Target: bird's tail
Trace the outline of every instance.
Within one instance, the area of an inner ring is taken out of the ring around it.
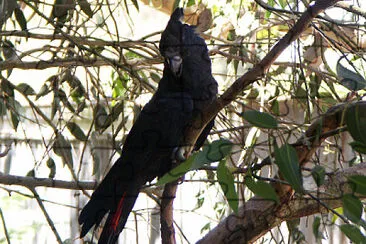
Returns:
[[[119,234],[123,229],[125,225],[129,215],[132,210],[136,200],[139,193],[139,188],[137,189],[135,188],[124,192],[120,199],[114,212],[110,212],[109,214],[101,235],[99,239],[99,243],[108,243],[115,244],[118,239]]]
[[[138,196],[142,183],[132,179],[117,174],[122,172],[112,168],[111,170],[107,175],[95,191],[87,204],[80,213],[79,222],[82,226],[80,237],[84,237],[93,226],[98,226],[104,217],[108,212],[108,217],[104,225],[103,230],[98,243],[107,244],[116,242],[119,234],[123,229]],[[129,182],[126,178],[130,179]]]

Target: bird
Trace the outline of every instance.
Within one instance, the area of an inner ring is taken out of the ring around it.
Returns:
[[[99,226],[104,216],[108,214],[101,234],[97,243],[116,243],[124,227],[141,189],[146,183],[169,172],[177,161],[182,161],[182,155],[177,155],[181,148],[189,148],[189,143],[185,137],[185,132],[191,126],[194,119],[201,116],[202,110],[216,98],[218,90],[217,82],[212,75],[211,64],[206,43],[196,30],[196,26],[181,23],[184,13],[182,8],[177,8],[172,14],[165,29],[162,33],[159,46],[159,50],[164,59],[163,75],[154,94],[151,99],[143,108],[128,134],[124,143],[120,157],[114,164],[92,195],[89,201],[82,210],[78,220],[81,227],[80,238],[84,237],[93,226]],[[204,143],[214,123],[214,119],[205,126],[192,149],[197,151]]]

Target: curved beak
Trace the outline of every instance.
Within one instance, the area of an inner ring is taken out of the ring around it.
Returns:
[[[171,57],[167,58],[166,58],[168,66],[171,71],[176,77],[180,77],[182,72],[182,58],[178,55],[174,56]]]

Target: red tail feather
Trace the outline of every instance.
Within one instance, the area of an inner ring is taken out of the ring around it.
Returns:
[[[117,210],[112,219],[111,224],[112,222],[111,226],[115,232],[117,229],[118,225],[122,212],[123,204],[126,193],[125,191],[124,193],[118,204]]]

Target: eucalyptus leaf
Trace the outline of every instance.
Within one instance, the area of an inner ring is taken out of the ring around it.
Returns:
[[[347,126],[347,129],[353,138],[355,140],[360,142],[364,144],[366,144],[366,111],[365,107],[361,104],[356,104],[354,105],[350,105],[346,112],[345,117],[345,122]]]
[[[238,195],[235,189],[234,180],[234,178],[232,174],[229,170],[226,165],[226,160],[221,160],[219,163],[217,170],[217,177],[222,190],[232,210],[237,214],[238,212],[238,205],[239,201],[238,199]]]
[[[177,179],[183,176],[189,171],[190,171],[193,163],[197,155],[198,154],[192,154],[188,159],[181,163],[176,167],[175,167],[167,173],[160,178],[157,183],[157,185],[163,185],[172,182]]]
[[[340,84],[341,84],[347,88],[352,91],[357,91],[365,88],[366,86],[366,80],[359,74],[345,67],[339,62],[345,57],[341,57],[338,61],[337,63],[336,70],[338,76],[340,80]]]
[[[87,137],[81,128],[74,122],[69,121],[66,125],[68,129],[75,138],[81,141],[87,141],[88,138]]]
[[[73,166],[73,161],[72,154],[71,149],[72,151],[71,143],[65,139],[63,135],[59,133],[60,134],[57,134],[56,138],[53,144],[53,150],[55,154],[62,158],[63,164],[69,165],[71,169]]]
[[[4,99],[1,97],[0,98],[0,116],[2,116],[6,115],[7,111],[7,110]]]
[[[361,219],[362,214],[363,210],[363,205],[359,198],[355,196],[352,194],[344,194],[342,197],[342,202],[343,206],[344,214],[348,219],[357,224]]]
[[[23,12],[19,7],[18,7],[14,9],[14,13],[17,21],[19,25],[23,31],[26,30],[27,30],[27,22]]]
[[[33,169],[29,171],[28,171],[26,175],[28,177],[35,177],[35,170]]]
[[[25,83],[21,83],[17,85],[17,90],[22,93],[22,94],[27,96],[30,95],[36,95],[36,94],[33,88],[29,85]]]
[[[264,112],[260,112],[255,110],[249,110],[242,113],[243,118],[256,127],[273,129],[278,127],[278,125],[277,121],[273,116],[269,114]]]
[[[358,193],[366,196],[366,176],[360,175],[355,175],[347,177],[349,182],[349,183],[353,189],[355,193]]]
[[[321,221],[320,217],[316,216],[314,219],[312,227],[313,233],[316,240],[317,238],[317,240],[321,238],[322,236],[321,232],[319,231],[320,223],[321,225],[320,219]]]
[[[17,113],[13,111],[11,111],[10,114],[11,119],[13,128],[16,132],[17,129],[19,124],[19,117],[18,113]]]
[[[311,173],[318,187],[324,184],[326,172],[325,173],[325,168],[319,165],[315,165],[311,172]]]
[[[92,18],[93,16],[93,11],[91,9],[90,3],[89,3],[85,0],[79,0],[78,2],[81,9],[89,18]]]
[[[40,99],[39,98],[44,96],[48,94],[48,92],[49,94],[51,90],[47,84],[45,83],[41,88],[37,94],[36,96],[36,100]]]
[[[111,119],[108,115],[106,110],[104,106],[98,103],[94,109],[94,116],[95,124],[94,122],[95,128],[96,130],[100,130],[108,128],[111,124]]]
[[[262,198],[267,200],[271,200],[279,204],[279,199],[277,195],[275,190],[269,183],[261,181],[254,181],[254,179],[252,177],[248,176],[246,177],[245,178],[245,185],[256,195]]]
[[[220,139],[216,140],[209,144],[204,146],[203,150],[198,152],[193,153],[188,159],[181,163],[176,167],[171,170],[159,179],[157,183],[158,185],[162,185],[173,181],[181,177],[186,173],[190,171],[195,170],[200,168],[206,164],[219,161],[226,157],[231,151],[232,147],[232,143],[226,139]]]
[[[361,232],[359,228],[354,225],[350,224],[344,224],[340,226],[341,231],[353,242],[359,244],[359,243],[362,244],[366,243],[366,239],[364,235]]]
[[[357,152],[362,154],[366,154],[366,144],[365,144],[362,142],[356,141],[352,141],[354,142],[350,142],[349,144],[352,148],[354,150]]]
[[[285,144],[280,148],[279,149],[275,143],[275,162],[278,166],[281,174],[284,178],[292,187],[295,191],[299,193],[303,193],[302,178],[298,157],[296,151],[292,146],[288,144]]]
[[[47,164],[47,166],[50,170],[49,176],[47,177],[52,178],[54,178],[56,173],[56,165],[53,159],[50,157],[47,161],[46,166]]]

